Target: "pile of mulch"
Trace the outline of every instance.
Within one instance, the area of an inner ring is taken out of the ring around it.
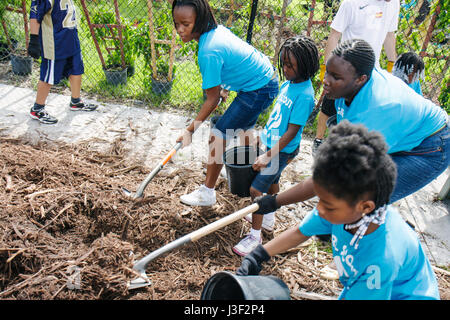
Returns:
[[[122,186],[134,191],[148,174],[150,169],[126,160],[119,142],[113,145],[108,152],[97,153],[82,145],[72,146],[41,145],[32,146],[18,140],[0,139],[0,299],[199,299],[205,283],[215,273],[221,271],[235,272],[242,260],[230,250],[250,228],[246,221],[238,221],[195,242],[188,244],[154,260],[147,266],[147,273],[152,282],[151,286],[129,291],[126,283],[137,277],[132,269],[134,261],[170,242],[250,204],[249,198],[240,198],[229,193],[225,179],[219,178],[217,186],[217,204],[211,208],[189,207],[180,203],[179,196],[195,189],[204,179],[204,174],[188,167],[178,168],[170,164],[155,177],[145,190],[145,197],[137,202],[125,197],[121,191]],[[329,297],[337,296],[341,288],[339,281],[323,279],[320,270],[332,261],[331,251],[319,242],[312,241],[275,258],[265,265],[262,274],[271,274],[280,278],[289,286],[293,298],[300,298],[294,292],[306,292]],[[280,211],[274,234],[264,234],[265,241],[295,224],[313,205],[306,203]],[[448,296],[450,285],[448,275],[438,273],[442,294]]]

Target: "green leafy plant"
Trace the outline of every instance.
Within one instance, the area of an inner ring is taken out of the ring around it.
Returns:
[[[146,20],[145,22],[140,22],[136,27],[136,35],[133,42],[136,53],[141,55],[144,57],[144,61],[146,73],[152,75],[152,61],[151,42],[149,30],[149,24]],[[169,71],[169,55],[170,47],[168,44],[154,43],[157,75],[158,78],[167,78]],[[170,39],[172,35],[172,24],[165,24],[161,26],[155,27],[155,39],[162,40]],[[173,75],[175,72],[176,66],[173,66]]]
[[[3,18],[4,14],[6,11],[6,7],[19,8],[21,8],[23,4],[22,0],[9,0],[7,1],[5,0],[0,2],[0,20]]]
[[[1,32],[0,33],[0,41],[2,44],[6,44],[8,48],[14,52],[18,46],[18,42],[15,38],[17,37],[13,34],[17,34],[17,30],[13,28],[10,30],[8,30],[8,36],[2,31],[4,31],[2,27],[0,27]],[[10,0],[8,1],[0,1],[0,22],[4,21],[7,26],[14,25],[10,21],[6,21],[5,13],[7,11],[6,7],[13,8],[22,8],[24,1],[20,0]],[[12,49],[11,47],[12,44]]]
[[[114,13],[110,12],[97,12],[92,17],[92,23],[97,24],[105,25],[105,28],[98,28],[94,31],[97,37],[97,41],[105,48],[117,48],[117,50],[111,50],[111,52],[107,54],[105,60],[106,68],[110,70],[118,69],[122,69],[122,63],[120,49],[120,43],[116,29],[114,32],[116,33],[117,37],[113,39],[107,38],[112,36],[111,31],[107,25],[116,24],[116,18]],[[134,32],[135,28],[133,26],[132,22],[128,19],[121,17],[122,33],[122,40],[125,63],[127,67],[134,67],[135,50],[133,44]]]
[[[438,99],[440,103],[442,108],[448,113],[450,113],[450,77],[443,79],[441,88],[441,92]]]

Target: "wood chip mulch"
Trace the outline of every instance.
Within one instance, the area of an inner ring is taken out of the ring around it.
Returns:
[[[249,223],[242,220],[157,258],[148,265],[147,273],[153,283],[149,287],[133,290],[127,290],[127,282],[137,277],[132,270],[133,262],[164,245],[250,204],[249,198],[240,198],[228,192],[227,181],[220,177],[217,186],[217,204],[210,208],[188,207],[179,202],[179,196],[195,189],[204,179],[204,173],[187,167],[179,168],[170,163],[148,184],[143,200],[136,202],[124,196],[121,187],[135,191],[151,169],[126,161],[120,143],[115,143],[107,153],[92,152],[87,146],[59,146],[44,144],[33,146],[17,140],[0,139],[0,299],[106,299],[199,300],[205,283],[214,274],[220,271],[235,272],[242,259],[230,250],[249,229]],[[306,298],[294,292],[314,293],[321,297],[336,297],[341,289],[339,281],[324,279],[319,271],[332,261],[332,254],[318,241],[311,241],[305,245],[274,258],[266,264],[261,274],[271,274],[283,280],[290,287],[292,299]],[[264,234],[264,242],[297,223],[285,210],[279,214],[274,234]],[[449,298],[450,278],[448,274],[438,273],[442,298]],[[311,205],[305,203],[298,206],[304,215]]]

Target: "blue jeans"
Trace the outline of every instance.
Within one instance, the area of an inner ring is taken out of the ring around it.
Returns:
[[[436,178],[450,165],[450,141],[449,143],[450,131],[447,125],[446,127],[437,133],[423,140],[420,145],[408,152],[398,152],[390,155],[397,166],[397,179],[395,187],[391,197],[391,203],[401,199],[419,190]]]
[[[254,127],[259,116],[263,112],[271,105],[278,94],[279,88],[278,77],[275,70],[275,76],[266,85],[259,89],[248,92],[238,92],[236,97],[226,111],[219,119],[211,131],[213,134],[225,140],[234,138],[236,135],[238,130],[247,130]]]
[[[289,163],[299,152],[299,147],[296,150],[290,153],[280,152],[277,156],[273,158],[266,168],[264,168],[257,174],[252,183],[251,187],[263,193],[267,193],[271,185],[278,184],[280,177],[282,172]]]

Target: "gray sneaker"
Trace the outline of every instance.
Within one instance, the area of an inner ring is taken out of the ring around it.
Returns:
[[[77,103],[73,103],[72,100],[69,105],[71,111],[86,111],[88,112],[96,110],[98,107],[98,106],[94,104],[81,102],[81,101]]]
[[[50,124],[54,124],[58,122],[58,120],[54,117],[48,114],[46,110],[44,109],[42,109],[37,111],[31,110],[30,113],[30,117],[33,119],[40,121],[41,123]]]

